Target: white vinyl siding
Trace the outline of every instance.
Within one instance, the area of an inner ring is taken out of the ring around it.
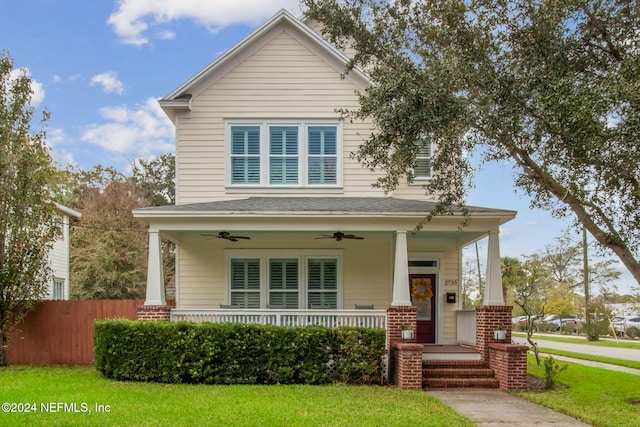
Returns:
[[[349,153],[355,152],[365,136],[371,134],[372,124],[368,121],[339,121],[336,108],[354,109],[358,107],[357,87],[349,78],[341,79],[342,69],[338,70],[330,66],[314,51],[313,46],[304,46],[304,41],[293,37],[285,30],[222,75],[215,77],[207,88],[192,98],[192,110],[188,117],[178,117],[176,121],[176,182],[177,204],[195,203],[230,198],[238,198],[237,194],[256,195],[272,192],[299,194],[310,187],[287,185],[254,185],[232,184],[229,160],[228,121],[251,123],[252,120],[270,120],[273,124],[286,125],[292,122],[314,119],[313,126],[339,123],[337,185],[318,185],[313,187],[313,194],[356,196],[385,196],[382,191],[371,186],[379,175],[362,166],[357,160],[349,157]]]
[[[339,132],[341,126],[337,123],[333,124],[317,125],[312,122],[275,123],[265,122],[240,123],[230,122],[228,126],[230,166],[229,186],[234,187],[270,188],[275,187],[299,188],[320,187],[338,187],[338,170],[340,163],[338,148],[340,143]]]

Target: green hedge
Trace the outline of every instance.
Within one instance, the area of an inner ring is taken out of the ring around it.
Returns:
[[[280,327],[264,325],[225,324],[107,320],[95,322],[95,361],[97,369],[105,376],[113,379],[170,383],[241,384],[323,384],[335,382],[354,384],[373,384],[382,382],[382,359],[385,342],[385,330],[358,328],[328,328],[319,326],[297,327]]]

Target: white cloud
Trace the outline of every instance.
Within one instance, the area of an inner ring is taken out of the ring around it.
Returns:
[[[107,123],[103,124],[92,124],[82,133],[81,140],[96,145],[110,152],[125,155],[129,158],[146,157],[153,154],[171,152],[175,149],[173,141],[174,137],[174,126],[161,109],[156,99],[148,98],[144,103],[133,109],[123,106],[101,108],[100,113]]]
[[[212,32],[216,32],[222,28],[236,24],[246,24],[255,25],[261,23],[272,15],[278,10],[284,8],[295,12],[300,10],[298,0],[220,0],[203,2],[202,0],[158,0],[154,1],[144,0],[120,0],[116,11],[112,13],[107,22],[112,26],[114,31],[122,43],[140,46],[150,43],[146,32],[151,27],[169,23],[181,19],[187,19],[195,21],[199,25],[204,26]]]
[[[112,71],[108,71],[103,73],[95,75],[91,78],[90,83],[91,86],[96,85],[101,85],[105,93],[114,93],[120,95],[124,92],[124,87],[123,83],[119,80],[116,72]]]
[[[76,165],[76,163],[73,154],[66,150],[63,146],[68,139],[68,138],[63,129],[59,128],[51,128],[46,131],[47,135],[46,142],[50,150],[50,154],[53,162],[57,167],[64,168],[68,165]]]
[[[158,33],[157,37],[160,39],[167,40],[171,40],[175,39],[176,35],[176,33],[172,31],[166,30]]]
[[[40,105],[44,100],[45,96],[45,90],[43,84],[33,79],[28,68],[21,68],[19,69],[13,69],[10,73],[9,79],[12,81],[23,75],[28,76],[31,80],[31,89],[33,93],[31,97],[30,104],[32,107],[36,107]]]

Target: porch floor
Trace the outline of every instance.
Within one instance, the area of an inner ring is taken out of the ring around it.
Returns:
[[[425,344],[424,346],[422,360],[480,360],[481,358],[480,353],[475,348],[463,345],[449,345]]]

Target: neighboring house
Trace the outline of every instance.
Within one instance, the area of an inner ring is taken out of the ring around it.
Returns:
[[[69,300],[69,236],[70,226],[73,221],[79,219],[81,215],[79,212],[65,206],[56,203],[56,207],[57,213],[60,219],[61,233],[60,237],[54,242],[53,246],[48,255],[50,264],[52,269],[52,279],[45,299],[56,300]]]
[[[366,75],[356,69],[342,78],[348,57],[319,36],[316,25],[299,20],[283,10],[159,102],[176,127],[176,205],[134,210],[134,216],[149,222],[149,256],[146,304],[149,318],[158,316],[157,310],[169,315],[164,293],[160,236],[176,242],[175,308],[170,310],[171,320],[241,321],[286,324],[318,323],[375,326],[399,329],[405,307],[417,307],[417,315],[406,322],[416,333],[416,342],[439,344],[475,343],[475,313],[461,312],[461,251],[464,246],[489,236],[488,271],[485,305],[503,306],[498,235],[500,226],[515,217],[515,211],[471,206],[469,224],[461,228],[462,212],[454,208],[449,215],[434,218],[416,233],[414,229],[434,205],[421,186],[431,178],[430,149],[423,150],[415,165],[415,185],[401,184],[390,196],[371,186],[378,177],[350,156],[371,132],[371,123],[341,121],[337,109],[358,107],[357,93],[371,84]],[[510,309],[504,321],[510,324]]]

